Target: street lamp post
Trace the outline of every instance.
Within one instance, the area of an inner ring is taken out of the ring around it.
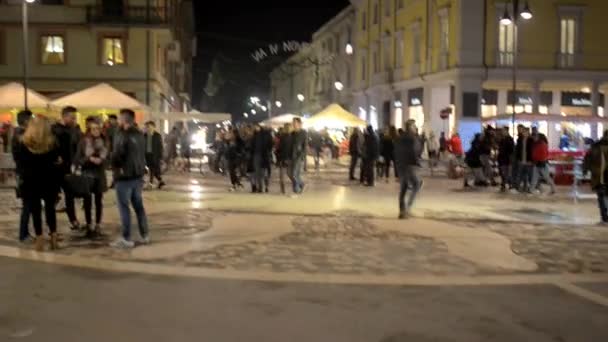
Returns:
[[[517,26],[518,22],[518,16],[521,16],[523,20],[528,20],[532,18],[532,13],[530,10],[527,0],[524,7],[520,13],[519,8],[519,0],[512,0],[512,9],[513,17],[510,16],[506,5],[505,7],[505,11],[500,21],[501,24],[505,26],[513,25],[513,36],[512,75],[512,97],[511,101],[512,111],[512,133],[515,138],[516,131],[516,113],[515,108],[517,101],[517,91],[518,47],[519,34]]]
[[[29,46],[28,48],[29,42],[28,35],[29,37],[28,28],[28,3],[32,3],[36,0],[22,0],[22,17],[23,51],[23,76],[24,98],[24,109],[27,110],[28,108],[28,76]]]

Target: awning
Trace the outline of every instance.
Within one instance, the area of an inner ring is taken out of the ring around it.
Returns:
[[[332,104],[320,112],[305,121],[304,126],[310,128],[321,129],[325,128],[336,129],[340,129],[350,127],[365,127],[367,123],[355,115],[347,111],[337,104]]]
[[[60,108],[67,106],[73,106],[80,110],[81,109],[111,109],[116,110],[124,108],[135,110],[145,110],[147,107],[135,99],[116,89],[106,83],[101,83],[99,84],[73,93],[62,97],[51,102],[51,106]]]
[[[301,118],[300,116],[292,114],[283,114],[268,119],[261,122],[261,125],[273,128],[278,128],[282,127],[286,124],[288,123],[292,123],[294,118]],[[302,117],[302,121],[306,121],[303,119]]]
[[[0,108],[24,108],[24,88],[22,84],[13,82],[0,86]],[[27,90],[28,104],[28,108],[47,108],[49,101],[46,97],[30,89]]]
[[[226,121],[231,121],[232,117],[231,114],[225,113],[204,113],[194,110],[190,112],[149,112],[147,117],[151,120],[160,120],[183,121],[196,121],[200,123],[216,123]]]

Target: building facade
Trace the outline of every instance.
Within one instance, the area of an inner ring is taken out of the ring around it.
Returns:
[[[102,82],[107,83],[149,106],[153,112],[186,111],[190,105],[192,84],[193,29],[192,2],[185,0],[38,0],[28,6],[29,87],[47,96],[52,97],[83,89]],[[0,0],[0,83],[15,81],[23,82],[23,59],[22,0]]]
[[[519,0],[521,13],[527,4],[534,15],[528,20],[519,17],[516,24],[504,25],[499,21],[506,13],[513,17],[512,1],[508,0],[350,0],[356,9],[355,76],[354,98],[357,113],[373,125],[379,127],[390,125],[401,127],[406,119],[414,119],[421,130],[447,133],[457,131],[467,139],[480,130],[483,123],[510,127],[514,110],[517,123],[536,126],[549,137],[551,146],[555,146],[564,132],[577,136],[596,138],[603,129],[603,110],[607,104],[604,94],[608,89],[608,45],[603,34],[603,15],[608,9],[608,0]],[[452,113],[446,120],[439,115],[442,111]],[[513,92],[513,74],[517,85]]]
[[[273,103],[279,101],[284,105],[280,108],[275,107],[272,114],[276,115],[284,113],[307,115],[313,114],[333,103],[337,103],[348,109],[353,104],[354,60],[352,56],[355,15],[355,10],[353,6],[348,6],[313,34],[311,42],[270,73]]]

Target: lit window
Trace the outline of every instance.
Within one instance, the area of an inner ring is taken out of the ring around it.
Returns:
[[[565,67],[570,67],[574,66],[574,57],[576,46],[576,36],[577,24],[575,18],[565,18],[560,20],[560,66]]]
[[[124,44],[122,38],[104,38],[103,41],[102,64],[110,66],[121,65],[125,64],[124,51]]]
[[[42,53],[41,58],[41,64],[51,65],[64,64],[65,62],[64,40],[62,36],[54,35],[50,35],[46,36],[42,36],[41,41],[41,49]]]
[[[516,28],[514,24],[506,25],[499,24],[499,60],[498,58],[499,65],[506,66],[512,65],[514,56],[516,33]]]

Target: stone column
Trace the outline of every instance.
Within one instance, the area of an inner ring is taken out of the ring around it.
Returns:
[[[600,105],[599,100],[600,102],[599,82],[595,81],[594,81],[591,86],[591,101],[592,109],[591,107],[592,112],[592,116],[598,116],[598,108]]]

